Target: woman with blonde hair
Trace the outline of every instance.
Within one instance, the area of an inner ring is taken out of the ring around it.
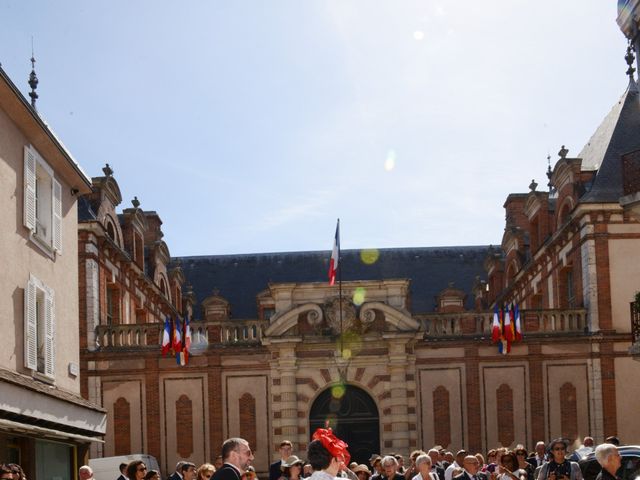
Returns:
[[[196,480],[207,480],[211,478],[213,474],[216,470],[213,464],[209,463],[203,463],[197,470]]]

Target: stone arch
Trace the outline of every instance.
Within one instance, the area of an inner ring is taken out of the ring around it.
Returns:
[[[369,393],[359,387],[349,384],[334,384],[319,393],[313,402],[309,411],[309,417],[310,435],[319,427],[324,427],[327,419],[337,436],[349,444],[349,451],[353,461],[366,464],[371,453],[380,451],[380,419],[376,403]]]
[[[417,331],[420,327],[419,323],[409,315],[382,302],[367,302],[360,308],[360,318],[364,325],[365,324],[370,323],[371,314],[375,310],[381,311],[385,317],[385,322],[389,323],[401,331]]]
[[[308,312],[307,316],[310,321],[314,323],[321,321],[323,317],[323,313],[321,308],[319,305],[312,303],[306,303],[308,304],[301,305],[279,315],[272,317],[272,322],[265,332],[265,336],[281,336],[296,325],[298,321],[298,317],[301,313]]]

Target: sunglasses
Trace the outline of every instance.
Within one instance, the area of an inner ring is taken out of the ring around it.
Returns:
[[[136,470],[138,471],[147,471],[147,468],[145,467],[141,467]]]

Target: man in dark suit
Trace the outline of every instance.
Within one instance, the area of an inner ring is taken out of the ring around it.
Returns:
[[[281,465],[283,460],[285,460],[291,456],[293,452],[292,444],[289,440],[285,440],[280,443],[279,450],[280,460],[271,464],[269,468],[269,480],[277,480],[282,476]]]
[[[120,475],[118,476],[116,480],[127,480],[125,473],[127,465],[126,463],[121,463],[119,466]]]
[[[462,466],[464,470],[460,475],[453,477],[456,480],[487,480],[487,477],[485,473],[479,471],[479,461],[474,455],[468,455],[464,457],[462,462]]]
[[[167,480],[183,480],[182,473],[181,474],[182,467],[185,462],[184,461],[180,461],[176,463],[175,472],[168,477]]]
[[[224,465],[214,473],[212,480],[241,480],[242,476],[250,465],[254,457],[247,441],[241,438],[232,438],[225,440],[222,446],[222,454]]]
[[[602,469],[596,478],[596,480],[619,480],[619,478],[616,474],[621,465],[621,457],[615,444],[605,443],[598,446],[595,450],[595,457],[600,464]]]
[[[545,462],[546,446],[545,442],[541,441],[537,441],[535,448],[535,453],[527,459],[527,462],[531,464],[533,467],[535,469],[542,466]]]

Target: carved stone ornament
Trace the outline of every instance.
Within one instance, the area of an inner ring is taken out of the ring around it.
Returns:
[[[326,302],[324,308],[328,324],[334,333],[338,335],[349,330],[353,329],[356,317],[356,308],[351,301],[343,297],[342,302],[342,324],[341,326],[340,311],[340,302],[339,298],[334,298]]]
[[[309,310],[306,314],[306,319],[310,326],[314,328],[318,328],[323,320],[323,314],[322,310],[319,306],[315,306]]]
[[[362,327],[363,333],[369,330],[375,320],[376,316],[376,310],[372,307],[369,306],[365,303],[360,310],[359,316]]]

